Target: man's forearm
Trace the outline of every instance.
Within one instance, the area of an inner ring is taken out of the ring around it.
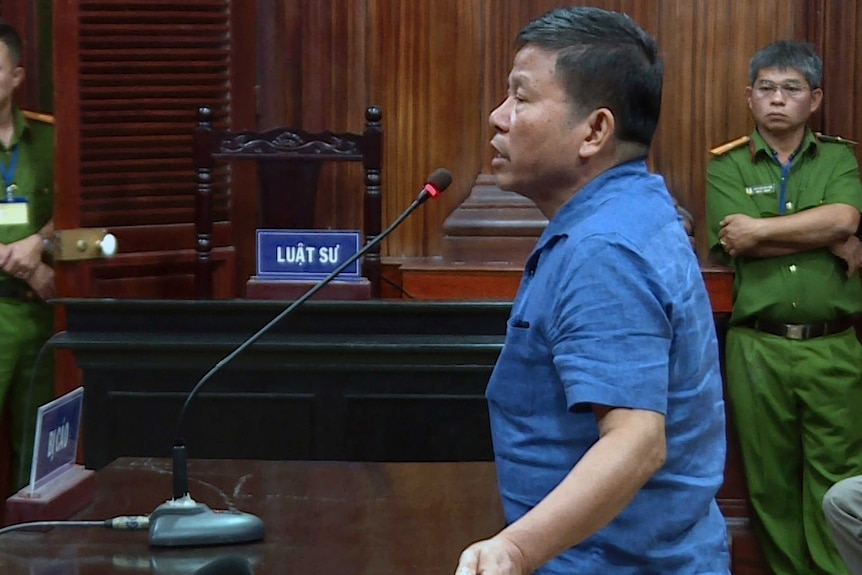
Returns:
[[[52,298],[55,294],[54,271],[51,267],[43,263],[39,263],[36,267],[31,275],[27,280],[30,285],[43,301]]]
[[[805,247],[801,247],[798,245],[783,244],[776,242],[764,242],[745,252],[743,255],[749,257],[766,258],[795,254],[817,248]]]
[[[54,230],[53,217],[37,232],[39,236],[44,239],[49,239],[53,236]]]
[[[654,473],[663,465],[666,449],[663,429],[664,417],[653,413],[646,416],[660,419],[661,425],[656,432],[645,431],[646,427],[614,430],[601,437],[589,450],[559,485],[528,513],[499,533],[519,548],[533,570],[570,547],[586,539],[605,526],[625,508]]]
[[[821,205],[795,214],[762,219],[761,244],[770,249],[793,249],[797,252],[828,246],[845,239],[855,233],[860,221],[859,211],[852,206],[844,204]]]

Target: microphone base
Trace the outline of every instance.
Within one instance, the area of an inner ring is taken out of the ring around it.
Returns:
[[[204,504],[195,502],[187,495],[183,498],[170,500],[158,506],[150,516],[149,544],[154,547],[178,547],[228,545],[262,540],[264,536],[264,525],[261,519],[254,515],[234,510],[213,510]]]

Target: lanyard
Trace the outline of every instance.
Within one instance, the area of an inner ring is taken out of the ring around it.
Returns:
[[[18,148],[16,144],[13,148],[10,160],[8,166],[0,162],[0,169],[4,181],[6,185],[6,200],[11,202],[14,198],[14,193],[17,189],[17,186],[14,182],[15,174],[17,166],[18,154]]]
[[[783,164],[779,161],[777,152],[773,151],[773,158],[778,162],[781,167],[781,175],[779,201],[778,210],[780,215],[784,215],[786,211],[786,191],[790,172],[796,158],[796,152],[789,158],[787,163]]]

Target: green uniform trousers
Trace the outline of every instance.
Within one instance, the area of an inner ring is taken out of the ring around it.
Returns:
[[[802,341],[792,340],[739,327],[731,327],[726,338],[726,373],[728,398],[739,439],[742,458],[754,516],[753,522],[768,563],[776,575],[824,574],[833,575],[847,574],[846,568],[831,539],[822,510],[823,495],[836,481],[862,472],[862,347],[852,329],[839,334]]]
[[[44,351],[37,367],[36,359],[40,349],[53,333],[53,309],[44,303],[26,302],[0,297],[0,416],[7,414],[13,453],[12,469],[1,470],[10,476],[13,492],[28,484],[34,437],[37,408],[54,398],[53,379],[53,353],[49,350]],[[37,369],[35,380],[32,374]]]

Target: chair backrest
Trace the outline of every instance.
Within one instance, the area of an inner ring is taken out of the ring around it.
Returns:
[[[365,130],[361,133],[308,132],[302,129],[282,127],[259,132],[249,131],[217,131],[213,129],[213,116],[210,108],[202,107],[198,109],[198,124],[193,137],[194,164],[197,176],[196,197],[196,259],[195,278],[197,298],[211,300],[213,293],[212,270],[212,214],[214,171],[216,163],[233,160],[254,160],[258,168],[260,228],[308,229],[313,226],[317,180],[323,162],[362,162],[364,169],[364,193],[362,203],[362,232],[367,243],[381,233],[382,127],[382,111],[376,106],[369,106],[365,113]],[[371,283],[371,296],[377,298],[380,294],[381,265],[379,244],[365,254],[362,264],[362,274]],[[285,187],[285,181],[293,184]]]

